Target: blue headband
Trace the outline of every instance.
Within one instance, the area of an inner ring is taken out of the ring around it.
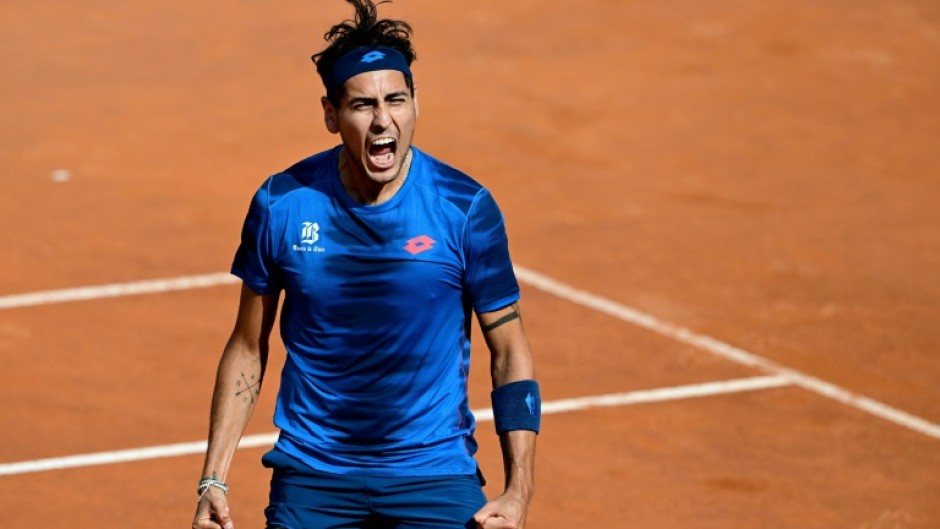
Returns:
[[[361,73],[382,70],[394,70],[402,72],[407,78],[411,78],[412,74],[407,61],[402,53],[392,48],[381,46],[377,47],[366,47],[358,48],[339,58],[334,65],[332,71],[322,77],[323,82],[329,93],[333,93],[340,88],[350,78]]]

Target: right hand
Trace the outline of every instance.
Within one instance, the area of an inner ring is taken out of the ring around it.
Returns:
[[[202,497],[197,506],[192,527],[194,529],[234,529],[234,524],[231,518],[226,496],[222,491],[214,487],[210,487]]]

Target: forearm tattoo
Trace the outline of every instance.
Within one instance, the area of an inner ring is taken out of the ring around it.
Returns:
[[[253,373],[250,378],[241,372],[240,379],[235,381],[235,386],[237,389],[234,396],[242,398],[243,402],[251,402],[253,405],[260,393],[261,380],[256,377]]]
[[[513,304],[510,308],[511,312],[503,316],[497,320],[483,327],[482,330],[484,333],[489,332],[513,320],[521,318],[521,314],[518,307],[518,304]]]

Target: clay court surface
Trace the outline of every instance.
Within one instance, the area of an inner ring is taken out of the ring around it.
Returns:
[[[538,449],[538,489],[527,526],[534,529],[601,528],[937,529],[940,525],[940,95],[940,5],[932,1],[728,1],[396,0],[383,14],[408,19],[415,27],[420,111],[416,145],[475,176],[491,189],[504,210],[524,295],[523,308],[547,410]],[[322,90],[309,59],[329,25],[350,14],[341,0],[120,2],[105,0],[53,4],[6,0],[0,8],[0,345],[3,403],[0,416],[0,528],[189,528],[203,456],[193,444],[206,438],[213,371],[235,315],[238,285],[225,278],[249,199],[264,177],[336,142],[323,128],[319,104]],[[256,443],[239,451],[229,479],[237,528],[262,528],[268,475],[261,465],[283,351],[276,336],[269,377],[247,436]],[[480,460],[495,495],[503,478],[491,421],[479,422]],[[489,407],[486,352],[477,339],[471,393],[474,410]]]

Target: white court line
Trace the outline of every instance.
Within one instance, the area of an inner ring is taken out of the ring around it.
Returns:
[[[210,287],[226,284],[240,283],[240,279],[227,273],[210,274],[164,279],[148,280],[55,290],[43,291],[30,293],[0,296],[0,309],[18,308],[48,304],[136,295],[156,293]]]
[[[585,410],[591,408],[621,406],[709,396],[782,387],[790,384],[790,380],[782,376],[763,376],[749,378],[682,386],[543,402],[542,413],[546,415]],[[0,475],[12,475],[137,461],[188,455],[204,454],[207,448],[207,442],[201,441],[113,451],[42,459],[0,464]],[[272,446],[277,438],[277,433],[245,436],[240,440],[239,449]],[[492,421],[492,409],[487,408],[473,411],[478,422]]]
[[[515,271],[521,282],[576,304],[587,307],[682,343],[689,345],[737,363],[762,370],[767,373],[787,377],[793,384],[809,391],[934,438],[940,439],[940,426],[916,416],[861,395],[856,394],[838,386],[776,363],[765,358],[707,336],[661,320],[640,311],[565,284],[537,272],[517,266]]]
[[[668,401],[774,388],[790,385],[791,381],[787,377],[779,376],[764,376],[665,388],[629,392],[558,400],[542,403],[542,414],[551,414],[578,411],[592,408],[624,406],[636,404]],[[492,408],[473,412],[478,420],[493,420]]]

